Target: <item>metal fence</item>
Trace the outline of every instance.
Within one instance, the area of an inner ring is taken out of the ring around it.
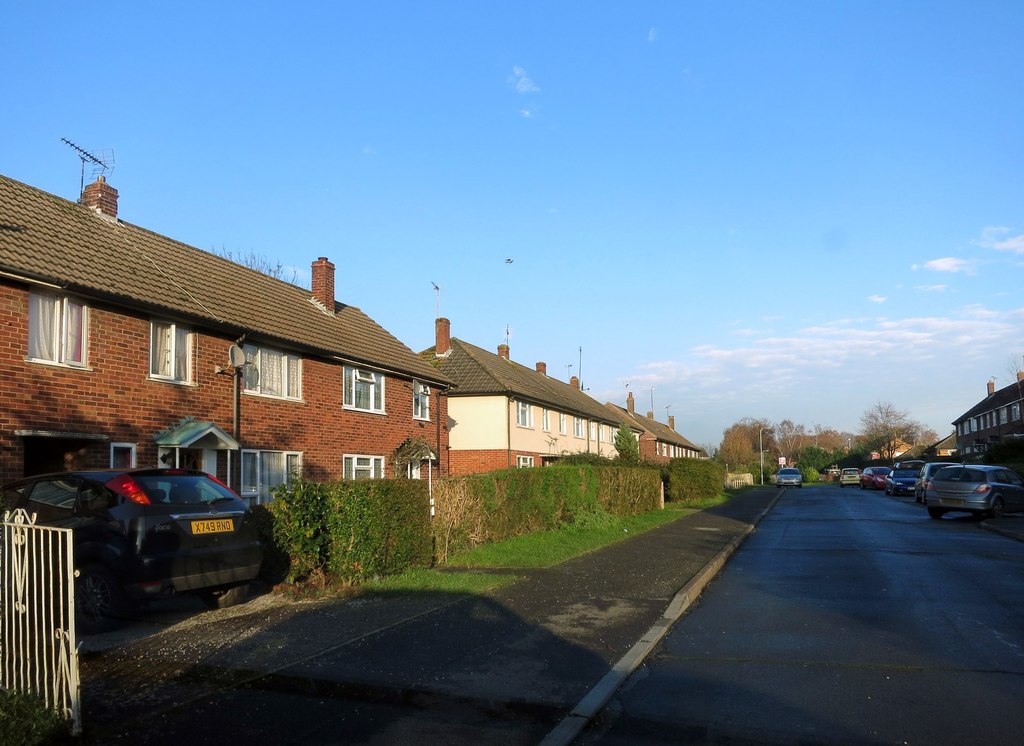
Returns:
[[[0,539],[0,687],[34,694],[69,720],[72,734],[77,736],[81,732],[80,686],[74,615],[74,572],[72,530],[33,525],[34,519],[21,510],[4,514]]]

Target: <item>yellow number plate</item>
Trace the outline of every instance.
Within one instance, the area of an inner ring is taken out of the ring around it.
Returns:
[[[196,520],[191,522],[193,535],[227,532],[233,532],[233,519],[211,519],[209,520]]]

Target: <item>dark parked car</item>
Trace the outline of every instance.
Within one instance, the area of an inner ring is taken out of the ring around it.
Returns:
[[[925,494],[927,487],[935,473],[940,469],[946,466],[955,466],[960,464],[953,462],[931,462],[922,466],[914,490],[915,502],[919,503],[923,503]]]
[[[933,518],[941,518],[944,513],[951,511],[967,511],[979,514],[987,514],[998,519],[1005,512],[1018,512],[1024,510],[1024,480],[1015,472],[1003,466],[989,465],[958,465],[944,467],[935,473],[926,492],[925,499],[929,515]]]
[[[175,593],[196,593],[211,607],[225,607],[242,601],[261,566],[262,552],[255,525],[244,501],[224,484],[204,472],[175,469],[138,469],[130,470],[77,471],[34,476],[4,485],[2,492],[6,510],[22,509],[36,516],[36,525],[72,528],[74,545],[76,626],[87,635],[110,628],[129,611],[133,602]]]
[[[860,479],[860,489],[885,489],[885,479],[892,467],[884,467],[876,466],[866,468],[861,472]]]
[[[885,494],[890,495],[912,495],[919,475],[919,470],[915,468],[894,468],[885,476]]]

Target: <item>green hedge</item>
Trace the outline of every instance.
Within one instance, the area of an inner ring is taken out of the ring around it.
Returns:
[[[722,494],[725,477],[725,470],[721,465],[709,460],[701,460],[689,458],[678,458],[670,461],[665,468],[666,500],[676,502],[701,502],[715,498]]]
[[[298,481],[275,491],[275,500],[266,507],[272,520],[272,557],[287,556],[288,565],[286,576],[289,580],[304,580],[319,573],[350,582],[400,573],[408,568],[431,566],[433,557],[428,488],[426,482],[407,480],[360,480],[325,483]]]
[[[659,470],[649,468],[578,464],[565,466],[560,465],[536,469],[510,469],[462,477],[440,479],[435,486],[436,515],[434,525],[439,561],[444,561],[449,554],[483,543],[499,541],[519,535],[571,525],[591,525],[602,516],[641,514],[661,507],[661,487]]]

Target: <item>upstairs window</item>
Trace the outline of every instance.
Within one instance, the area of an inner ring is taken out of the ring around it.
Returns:
[[[521,427],[533,427],[532,414],[532,407],[528,402],[519,401],[517,404],[517,425]]]
[[[431,391],[429,386],[413,380],[413,415],[414,419],[429,420],[430,416],[430,399]]]
[[[80,302],[71,298],[39,293],[31,293],[29,301],[29,359],[83,368],[86,364],[87,330],[87,308]]]
[[[272,349],[250,345],[245,345],[246,364],[243,368],[243,378],[245,391],[249,393],[280,398],[301,399],[301,358]]]
[[[365,411],[384,413],[384,374],[345,365],[344,372],[344,407]]]
[[[559,433],[563,435],[567,434],[567,415],[564,413],[559,413]]]
[[[550,411],[546,408],[542,408],[542,429],[545,433],[550,431]]]
[[[574,436],[579,438],[583,438],[585,431],[585,420],[580,417],[574,417]]]
[[[189,371],[190,349],[189,341],[190,337],[188,330],[174,323],[153,321],[151,327],[150,377],[177,382],[186,382],[190,380]]]

